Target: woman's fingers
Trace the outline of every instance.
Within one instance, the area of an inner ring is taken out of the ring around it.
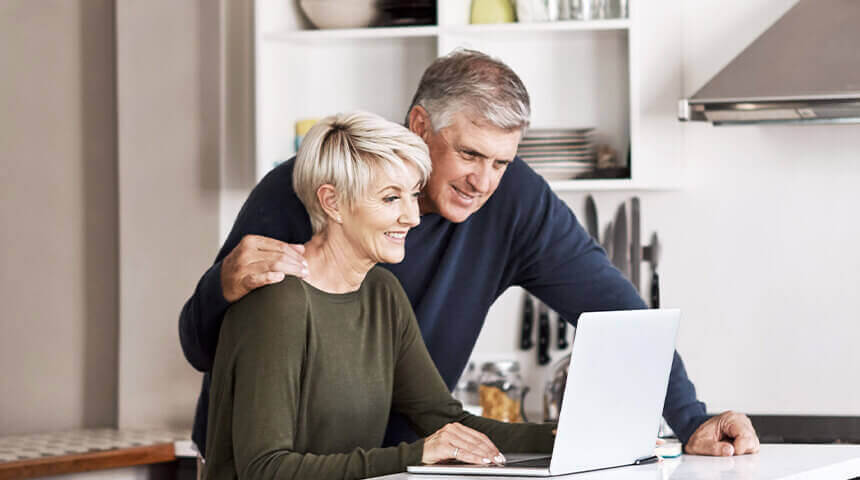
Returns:
[[[452,423],[443,427],[425,440],[424,454],[421,460],[425,463],[436,463],[440,461],[453,459],[466,463],[484,465],[492,463],[504,463],[504,458],[492,442],[484,435],[460,424]]]
[[[452,427],[456,433],[466,440],[472,447],[472,451],[476,453],[479,452],[484,458],[488,458],[494,463],[504,463],[505,459],[499,450],[487,436],[481,432],[470,428],[458,423],[453,423]]]
[[[456,446],[455,449],[452,453],[451,459],[452,458],[465,463],[474,464],[487,465],[494,462],[488,457],[483,455],[478,455],[464,448],[458,449]],[[452,455],[457,452],[456,456]]]

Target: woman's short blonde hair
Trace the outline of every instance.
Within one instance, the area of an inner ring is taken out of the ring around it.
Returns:
[[[296,158],[293,175],[293,189],[306,208],[315,234],[325,229],[328,219],[316,196],[319,187],[326,184],[333,185],[338,195],[338,202],[350,207],[358,200],[368,194],[367,190],[373,183],[375,173],[381,169],[391,174],[411,166],[419,172],[421,188],[425,185],[431,171],[431,164],[428,147],[421,138],[403,126],[386,120],[374,114],[366,112],[332,115],[321,120],[309,130],[303,139]]]

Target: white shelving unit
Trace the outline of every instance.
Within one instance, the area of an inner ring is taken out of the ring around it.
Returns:
[[[558,191],[634,190],[666,190],[680,187],[680,128],[675,118],[674,106],[681,93],[680,68],[680,10],[670,0],[631,1],[629,19],[481,25],[466,25],[469,0],[438,0],[438,25],[430,26],[324,30],[313,29],[301,12],[297,0],[257,0],[255,6],[257,179],[294,154],[294,127],[296,120],[361,109],[370,110],[396,122],[402,122],[423,70],[436,58],[460,47],[477,49],[502,59],[522,77],[532,99],[532,127],[596,127],[595,142],[611,145],[624,160],[631,148],[631,179],[552,181],[551,185]]]

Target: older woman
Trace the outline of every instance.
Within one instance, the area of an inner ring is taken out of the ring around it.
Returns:
[[[255,290],[230,308],[222,325],[213,372],[208,423],[206,479],[260,478],[360,478],[404,471],[407,465],[452,460],[482,464],[505,462],[498,447],[511,451],[551,451],[553,438],[551,425],[506,424],[468,415],[450,394],[426,350],[408,299],[395,277],[376,263],[398,263],[404,258],[406,234],[419,223],[418,195],[431,170],[427,147],[421,139],[403,127],[366,113],[327,117],[307,133],[294,165],[294,189],[309,213],[314,235],[304,248],[310,274],[304,279],[288,277],[279,283]],[[424,439],[380,449],[391,410],[404,414]]]

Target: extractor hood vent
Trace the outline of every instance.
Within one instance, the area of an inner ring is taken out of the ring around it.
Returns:
[[[679,101],[679,119],[683,121],[708,121],[715,125],[763,123],[860,123],[860,0],[801,0],[689,99]]]

